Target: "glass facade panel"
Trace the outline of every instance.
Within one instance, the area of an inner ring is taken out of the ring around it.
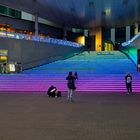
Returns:
[[[7,14],[7,10],[6,7],[0,5],[0,13],[6,15]]]
[[[15,10],[8,7],[7,7],[0,5],[0,14],[2,15],[9,16],[9,17],[21,19],[21,11]]]

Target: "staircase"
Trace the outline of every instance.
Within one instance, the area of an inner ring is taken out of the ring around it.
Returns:
[[[81,91],[112,92],[126,92],[126,90],[124,78],[126,72],[130,72],[133,76],[133,92],[140,92],[140,77],[137,73],[135,65],[122,53],[118,51],[113,51],[109,53],[111,54],[103,53],[104,54],[99,54],[96,52],[91,52],[89,55],[87,52],[83,52],[83,53],[68,59],[59,61],[31,69],[32,70],[27,70],[20,74],[1,74],[0,77],[1,81],[0,82],[0,91],[26,91],[39,92],[43,92],[47,91],[48,87],[52,85],[55,85],[59,90],[63,91],[67,91],[67,82],[65,79],[69,71],[78,72],[79,79],[76,81],[77,91]]]

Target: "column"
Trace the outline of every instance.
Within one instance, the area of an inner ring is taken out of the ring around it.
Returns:
[[[126,41],[129,41],[130,39],[130,26],[126,26]]]
[[[114,44],[115,42],[115,28],[111,28],[111,40]]]
[[[94,41],[95,41],[95,51],[102,51],[102,28],[100,27],[95,27],[97,28],[90,29],[89,34],[90,38]],[[91,48],[93,47],[92,45]]]
[[[67,40],[67,28],[68,27],[64,26],[63,31],[63,39],[66,40]]]
[[[38,36],[38,16],[39,15],[35,14],[35,35]]]

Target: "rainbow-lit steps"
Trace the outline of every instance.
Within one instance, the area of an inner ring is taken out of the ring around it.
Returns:
[[[0,91],[44,91],[42,92],[47,91],[48,87],[51,85],[55,85],[59,90],[63,91],[67,91],[67,82],[65,79],[65,77],[61,78],[55,78],[41,77],[34,75],[19,74],[17,75],[8,76],[10,75],[2,76],[0,76],[1,80],[0,85]],[[105,74],[103,75],[94,75],[94,77],[82,77],[78,79],[76,83],[77,89],[77,91],[107,91],[122,92],[126,92],[125,82],[124,79],[124,75],[122,74],[115,74],[113,75]],[[138,75],[133,75],[133,91],[136,92],[140,92],[140,76]]]
[[[102,92],[100,91],[107,92],[126,92],[125,82],[124,77],[125,77],[125,73],[129,71],[133,76],[133,91],[136,92],[140,92],[140,75],[137,73],[135,65],[122,53],[118,51],[113,51],[112,50],[111,55],[97,55],[97,52],[92,52],[89,54],[86,52],[82,52],[84,53],[80,54],[68,59],[59,61],[38,67],[28,70],[24,71],[20,74],[1,74],[0,77],[0,91],[22,91],[43,92],[47,91],[48,87],[52,85],[56,86],[59,90],[63,91],[67,91],[67,81],[65,80],[67,75],[69,71],[78,72],[79,79],[76,81],[77,91],[97,91]]]

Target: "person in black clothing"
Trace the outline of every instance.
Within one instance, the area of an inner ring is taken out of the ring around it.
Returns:
[[[61,91],[58,91],[56,87],[52,85],[50,88],[49,88],[47,93],[49,97],[61,97]]]
[[[55,97],[57,95],[55,93],[57,89],[55,89],[57,88],[52,85],[48,90],[47,94],[48,94],[49,97]]]
[[[127,90],[127,94],[132,93],[132,75],[129,73],[127,73],[125,77],[125,82]]]
[[[72,72],[69,72],[68,77],[67,75],[66,80],[68,80],[67,84],[68,90],[67,100],[70,102],[74,101],[73,100],[72,97],[73,99],[73,93],[75,89],[76,91],[75,80],[76,79]]]

